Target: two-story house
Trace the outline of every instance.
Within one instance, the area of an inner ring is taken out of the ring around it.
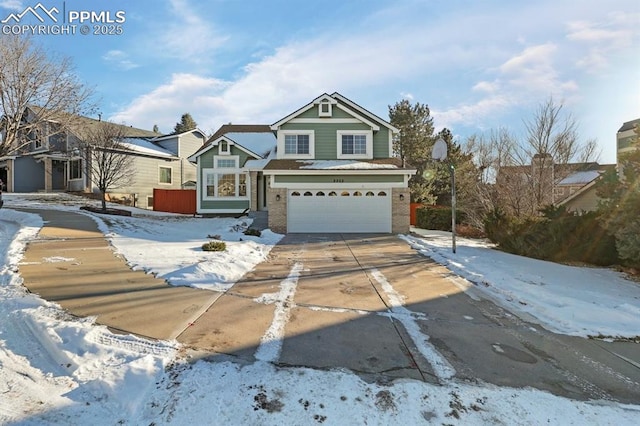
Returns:
[[[401,161],[393,155],[393,140],[398,131],[389,123],[338,93],[320,96],[301,108],[270,125],[224,126],[211,138],[205,146],[190,158],[198,166],[197,211],[202,214],[238,213],[254,210],[267,210],[269,227],[276,232],[368,232],[403,233],[409,230],[409,196],[408,181],[416,170],[402,167]]]
[[[195,187],[196,173],[195,166],[185,159],[203,145],[205,138],[204,133],[196,129],[188,132],[166,135],[129,126],[103,122],[89,117],[76,116],[66,128],[59,128],[56,122],[45,122],[38,128],[22,135],[17,149],[9,155],[0,158],[0,176],[8,192],[47,192],[58,191],[91,192],[95,190],[92,180],[90,157],[84,150],[83,140],[98,126],[105,125],[115,126],[120,129],[122,154],[132,156],[135,173],[128,187],[110,188],[108,196],[114,200],[128,199],[130,203],[142,208],[153,208],[153,188],[176,189]],[[25,120],[34,120],[33,116],[38,114],[39,108],[28,108],[25,112]]]

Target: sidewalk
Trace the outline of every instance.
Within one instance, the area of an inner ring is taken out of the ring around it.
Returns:
[[[28,245],[22,262],[19,267],[25,286],[45,299],[57,303],[74,315],[81,316],[95,316],[97,323],[105,325],[114,330],[158,339],[173,340],[198,317],[219,297],[218,293],[190,288],[169,286],[163,281],[141,271],[132,271],[123,259],[116,256],[93,220],[86,215],[58,210],[20,210],[41,215],[45,223],[36,240]]]

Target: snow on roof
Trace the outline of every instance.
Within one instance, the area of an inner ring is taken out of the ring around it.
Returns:
[[[245,148],[263,157],[270,153],[276,145],[277,141],[275,135],[271,132],[232,132],[224,135],[224,136]]]
[[[122,146],[129,150],[139,153],[144,154],[165,157],[175,157],[175,154],[145,139],[139,138],[126,138],[121,141]]]
[[[277,154],[274,146],[272,149],[264,158],[255,160],[246,160],[244,167],[250,170],[263,170],[267,163],[274,159]]]
[[[399,169],[395,164],[384,164],[367,162],[352,160],[299,160],[298,163],[305,164],[299,168],[302,169],[331,170],[351,170],[374,169]]]
[[[596,170],[591,170],[589,171],[583,171],[574,173],[561,180],[558,184],[561,185],[578,185],[582,184],[583,185],[591,182],[600,176],[600,172]]]

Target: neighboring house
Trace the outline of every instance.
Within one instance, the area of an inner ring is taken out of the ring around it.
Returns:
[[[512,202],[524,212],[538,210],[531,206],[533,198],[532,191],[540,191],[543,205],[564,205],[568,211],[581,212],[592,211],[597,209],[600,199],[596,194],[595,183],[605,171],[615,169],[615,165],[601,165],[596,162],[555,164],[550,155],[535,155],[531,165],[526,166],[509,166],[501,168],[495,182],[511,195]]]
[[[23,135],[23,146],[15,154],[0,158],[0,177],[5,183],[7,192],[47,192],[58,191],[91,192],[96,188],[92,182],[86,158],[81,152],[82,140],[90,130],[103,123],[99,120],[86,117],[77,117],[74,121],[73,129],[55,129],[55,123],[47,123],[42,131]],[[203,145],[206,136],[199,130],[164,136],[158,133],[123,125],[117,125],[121,130],[123,151],[134,158],[135,175],[131,186],[122,188],[112,188],[109,192],[109,197],[117,200],[126,199],[132,204],[142,208],[151,208],[153,204],[153,188],[179,189],[195,185],[195,167],[185,159]],[[38,109],[29,109],[25,115],[28,120]]]
[[[271,125],[254,125],[248,126],[226,125],[216,132],[202,149],[189,158],[198,165],[197,210],[201,214],[240,213],[248,211],[267,210],[269,227],[276,232],[367,232],[400,233],[409,231],[409,196],[408,181],[416,170],[401,167],[401,161],[393,156],[393,140],[398,131],[391,124],[337,93],[321,95],[306,105]]]
[[[636,132],[636,127],[640,126],[640,118],[623,123],[623,124],[616,134],[617,148],[617,155],[632,151],[635,149],[640,149],[640,147],[637,142],[639,136]]]

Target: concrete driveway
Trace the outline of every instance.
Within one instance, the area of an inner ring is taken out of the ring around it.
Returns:
[[[147,274],[130,271],[122,260],[115,257],[89,218],[69,212],[39,212],[48,221],[37,240],[30,244],[20,271],[28,288],[78,315],[97,315],[97,321],[119,331],[163,339],[175,339],[187,346],[195,358],[252,363],[259,360],[282,366],[300,366],[323,369],[344,368],[357,372],[363,379],[381,381],[406,378],[442,383],[450,381],[487,382],[502,386],[533,387],[575,399],[611,399],[636,404],[640,402],[640,377],[638,345],[631,343],[608,343],[554,334],[527,322],[491,303],[463,290],[465,284],[443,267],[417,253],[395,235],[289,234],[272,250],[270,257],[223,294],[181,287],[171,287]],[[74,262],[59,263],[43,260],[52,255],[74,258]]]

